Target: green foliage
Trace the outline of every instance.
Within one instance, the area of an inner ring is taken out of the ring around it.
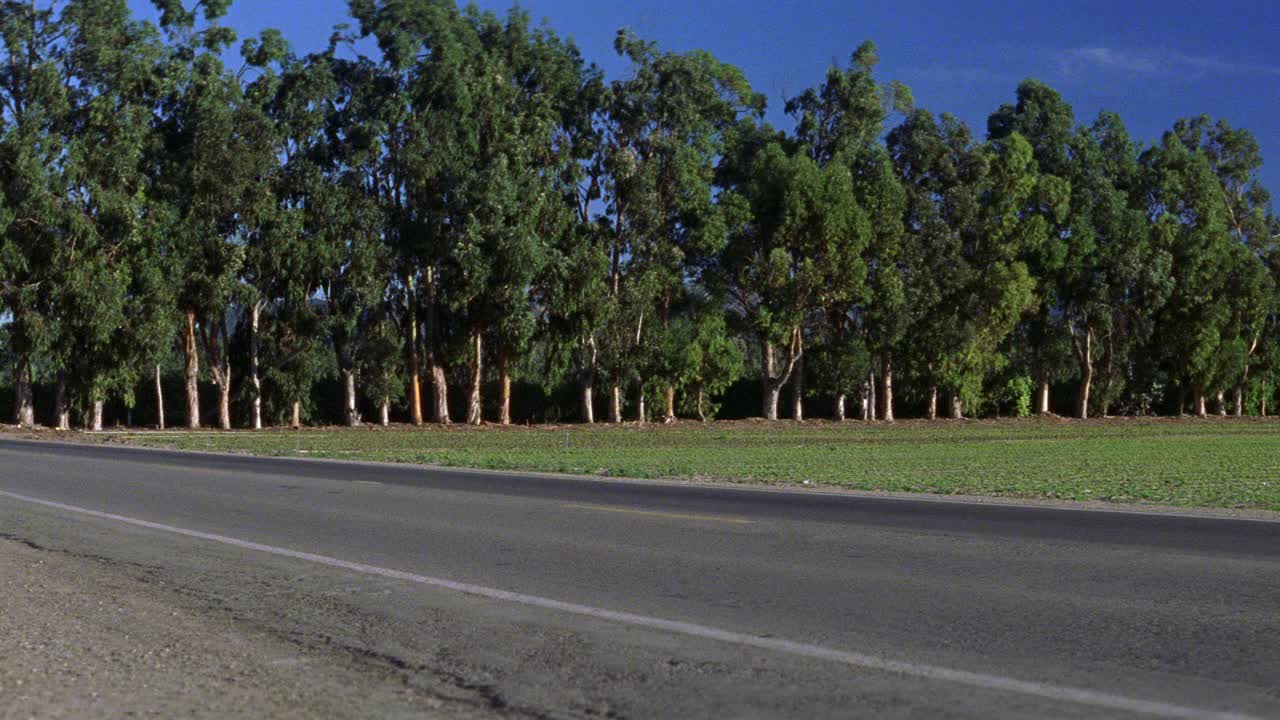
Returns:
[[[1032,412],[1032,396],[1035,391],[1036,385],[1032,378],[1021,374],[1007,380],[1004,390],[1005,399],[1009,402],[1013,409],[1016,417],[1023,418],[1029,417]]]

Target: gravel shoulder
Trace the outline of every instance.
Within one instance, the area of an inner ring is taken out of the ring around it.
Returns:
[[[293,718],[380,717],[394,718],[477,717],[488,715],[477,708],[425,694],[391,672],[342,653],[323,653],[238,625],[233,618],[206,614],[184,606],[161,586],[150,585],[95,560],[51,551],[0,535],[0,652],[0,718],[106,718],[139,717],[231,718],[266,717]]]

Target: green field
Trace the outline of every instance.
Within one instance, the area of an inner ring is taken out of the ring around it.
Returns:
[[[281,456],[327,457],[497,469],[530,470],[640,478],[706,479],[775,484],[810,483],[854,489],[1280,510],[1280,421],[1212,419],[1200,420],[1012,421],[813,424],[748,422],[608,427],[559,426],[498,428],[377,428],[187,434],[179,432],[98,436],[98,440],[184,449],[218,450]]]

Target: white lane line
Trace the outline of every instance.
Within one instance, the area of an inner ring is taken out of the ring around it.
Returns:
[[[1153,716],[1194,720],[1258,720],[1247,715],[1207,710],[1081,689],[892,659],[777,638],[763,637],[691,623],[611,610],[396,570],[209,533],[177,527],[27,496],[0,490],[0,496],[32,504],[139,527],[305,561],[366,574],[442,588],[480,597],[668,632],[809,658],[836,662],[855,667],[959,684],[978,688],[1014,693],[1051,700]]]

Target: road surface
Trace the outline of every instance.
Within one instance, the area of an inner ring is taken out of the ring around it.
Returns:
[[[346,657],[348,691],[383,683],[388,672],[429,698],[504,717],[1280,717],[1280,522],[661,484],[215,455],[0,440],[0,537],[94,564],[156,591],[151,601],[224,622],[228,631],[261,633],[305,652]],[[384,694],[370,692],[364,715],[378,716]]]

